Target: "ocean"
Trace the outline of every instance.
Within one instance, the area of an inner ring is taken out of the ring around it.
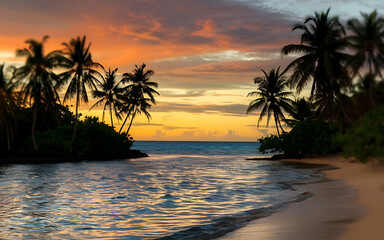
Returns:
[[[285,164],[278,161],[249,161],[245,158],[263,156],[257,151],[259,143],[245,142],[172,142],[136,141],[133,147],[149,154],[149,158],[129,159],[118,159],[111,161],[85,161],[77,163],[65,163],[30,165],[12,165],[0,166],[0,239],[212,239],[243,226],[251,220],[266,216],[280,210],[288,204],[311,197],[311,193],[298,191],[295,186],[321,181],[324,177],[319,166]]]

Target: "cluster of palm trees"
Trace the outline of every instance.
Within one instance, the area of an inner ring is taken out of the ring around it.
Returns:
[[[264,76],[255,78],[254,81],[257,86],[257,91],[250,92],[248,96],[257,96],[249,105],[247,113],[261,108],[258,124],[262,121],[263,117],[267,116],[267,126],[271,117],[273,115],[278,135],[285,131],[281,123],[283,120],[290,128],[299,121],[304,121],[317,119],[329,122],[338,123],[341,129],[350,126],[367,111],[384,102],[383,96],[384,90],[384,80],[381,70],[384,65],[384,19],[378,15],[376,10],[368,14],[362,13],[362,19],[350,19],[346,25],[348,33],[337,17],[329,15],[330,9],[325,12],[317,13],[312,16],[306,18],[304,22],[294,25],[293,31],[298,30],[302,31],[300,44],[288,44],[281,49],[282,55],[299,55],[299,57],[292,61],[283,72],[272,69],[268,74],[263,70]],[[310,94],[307,99],[298,97],[305,87],[310,87]],[[289,79],[283,75],[291,71]],[[291,119],[284,117],[288,113]]]
[[[57,104],[62,104],[58,93],[63,87],[67,86],[63,100],[63,103],[75,98],[75,117],[72,143],[75,139],[79,115],[78,110],[81,102],[87,103],[89,92],[98,100],[92,107],[104,104],[103,113],[103,122],[105,109],[110,112],[111,125],[113,126],[113,116],[121,120],[125,115],[125,120],[118,133],[121,132],[127,119],[131,118],[129,128],[125,133],[127,137],[134,118],[139,114],[143,113],[150,119],[149,110],[152,104],[157,104],[153,95],[160,95],[154,88],[158,87],[158,83],[150,81],[150,77],[155,73],[151,70],[145,70],[146,65],[136,66],[133,73],[124,73],[122,79],[118,80],[117,69],[106,71],[100,63],[93,61],[90,49],[91,44],[86,42],[86,36],[72,39],[67,43],[63,43],[64,49],[44,54],[44,44],[49,37],[45,36],[41,41],[30,39],[26,41],[27,47],[16,51],[16,56],[27,58],[23,66],[16,68],[12,66],[5,69],[4,64],[0,66],[0,116],[1,130],[5,130],[7,142],[7,150],[11,151],[12,137],[15,130],[12,119],[17,117],[14,113],[16,108],[28,108],[33,109],[33,116],[31,133],[34,150],[38,150],[38,144],[35,137],[38,110],[52,108]],[[100,68],[104,70],[104,75],[99,72]]]

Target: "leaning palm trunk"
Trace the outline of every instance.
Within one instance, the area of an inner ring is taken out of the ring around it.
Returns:
[[[133,114],[131,118],[131,120],[129,126],[127,130],[126,135],[128,138],[130,128],[131,128],[133,121],[133,120],[135,116],[135,114]]]
[[[130,111],[129,111],[122,125],[121,126],[120,130],[119,131],[120,134],[122,130],[125,125],[125,124],[128,119],[130,115]]]
[[[32,139],[34,150],[38,150],[38,146],[36,142],[35,135],[35,130],[37,118],[37,105],[39,104],[35,103],[34,110],[33,118],[33,122],[31,131]]]
[[[280,137],[279,127],[278,122],[276,115],[277,114],[274,114],[275,124],[277,131],[278,136]]]
[[[282,132],[283,133],[285,133],[285,131],[282,126],[281,123],[281,122],[282,121],[278,120],[279,125]]]

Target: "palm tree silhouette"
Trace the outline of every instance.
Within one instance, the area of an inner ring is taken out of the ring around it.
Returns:
[[[379,86],[376,80],[376,75],[371,73],[368,73],[363,76],[359,75],[359,82],[355,84],[354,94],[353,97],[354,97],[356,101],[356,105],[359,111],[360,115],[362,115],[367,111],[375,107],[375,99],[378,94],[379,96]]]
[[[309,121],[314,119],[315,115],[314,107],[313,103],[309,100],[304,99],[306,98],[300,98],[302,99],[297,99],[291,103],[292,108],[286,109],[289,114],[292,118],[293,119],[285,119],[284,122],[290,127],[294,127],[297,123]]]
[[[92,89],[96,89],[96,83],[100,81],[95,77],[98,76],[102,77],[100,73],[96,69],[102,65],[93,61],[90,51],[90,47],[91,43],[86,46],[86,36],[81,37],[83,38],[78,37],[75,39],[71,39],[69,43],[62,43],[65,47],[64,52],[67,56],[66,60],[62,62],[61,66],[69,70],[59,75],[62,80],[60,85],[67,83],[69,80],[69,84],[64,97],[64,102],[73,98],[75,94],[76,96],[75,124],[72,138],[72,142],[74,142],[76,135],[77,126],[78,118],[78,109],[81,100],[87,103],[88,99],[87,87]]]
[[[33,115],[33,122],[31,131],[34,150],[38,150],[38,146],[35,137],[35,133],[37,113],[39,106],[43,101],[47,103],[54,103],[60,100],[55,87],[59,80],[58,76],[53,72],[53,68],[59,64],[57,59],[60,59],[61,51],[54,51],[44,55],[44,44],[48,37],[46,35],[41,42],[31,39],[24,42],[29,45],[28,48],[18,49],[16,53],[16,57],[26,57],[26,62],[24,66],[17,68],[14,72],[14,77],[16,80],[16,85],[21,87],[23,94],[24,101],[34,108]]]
[[[291,87],[297,87],[297,92],[300,93],[310,80],[313,80],[311,91],[311,97],[318,91],[326,91],[334,85],[336,81],[340,87],[344,87],[350,85],[350,79],[346,70],[343,65],[348,59],[348,55],[342,52],[346,45],[346,41],[344,37],[345,32],[337,17],[329,17],[330,8],[324,13],[315,12],[315,16],[307,17],[303,24],[295,24],[292,30],[293,31],[298,29],[304,31],[301,36],[301,44],[290,44],[282,47],[282,55],[297,54],[303,55],[290,63],[284,71],[285,72],[293,68],[293,73],[289,79]]]
[[[11,146],[12,124],[10,117],[13,115],[13,110],[15,103],[13,96],[13,93],[15,85],[12,83],[11,79],[6,76],[5,69],[5,65],[1,63],[0,68],[0,122],[2,126],[4,126],[6,132],[7,146],[7,150],[11,152]]]
[[[130,123],[126,132],[126,136],[128,137],[130,129],[132,125],[133,121],[136,116],[141,114],[143,113],[147,118],[149,121],[151,118],[151,114],[147,111],[151,108],[151,104],[152,102],[150,98],[143,98],[138,96],[137,91],[133,90],[125,101],[128,104],[123,107],[121,112],[126,112],[127,116],[125,120],[127,120],[130,115],[131,119]]]
[[[353,75],[357,75],[359,70],[367,63],[369,68],[369,73],[373,74],[374,73],[379,75],[383,78],[379,67],[383,66],[384,54],[384,19],[378,16],[378,15],[375,9],[373,12],[369,14],[361,13],[363,20],[362,22],[355,18],[348,21],[347,26],[351,31],[352,35],[348,37],[349,43],[349,47],[356,52],[351,59],[350,64],[353,74]]]
[[[267,117],[267,126],[269,125],[269,121],[271,116],[273,115],[278,135],[280,136],[279,127],[284,133],[284,130],[281,124],[280,120],[285,119],[282,109],[290,109],[292,100],[286,97],[292,95],[292,91],[286,91],[288,83],[286,79],[283,75],[283,73],[279,73],[280,66],[277,70],[273,69],[267,74],[264,70],[260,70],[264,73],[264,77],[255,77],[254,82],[257,86],[257,91],[250,92],[247,96],[248,97],[256,96],[257,98],[251,101],[249,105],[247,110],[247,114],[258,109],[262,109],[257,124],[257,128],[265,115]]]
[[[117,68],[113,71],[109,68],[108,73],[104,68],[105,73],[105,77],[103,78],[101,83],[99,83],[101,90],[96,89],[92,93],[93,97],[99,100],[92,106],[90,110],[99,105],[104,104],[103,112],[102,117],[102,121],[104,121],[105,109],[106,111],[107,107],[110,113],[110,117],[112,128],[113,126],[113,113],[119,121],[121,118],[120,112],[123,106],[122,102],[123,98],[123,88],[119,86],[121,82],[116,82],[116,76]]]
[[[150,81],[150,77],[154,75],[154,70],[145,70],[146,65],[144,63],[140,66],[135,65],[135,68],[132,73],[124,73],[121,81],[123,84],[130,83],[129,85],[124,88],[125,92],[125,106],[121,111],[126,113],[126,117],[119,131],[120,134],[128,118],[131,117],[130,123],[126,133],[128,134],[131,127],[134,119],[137,114],[144,113],[147,117],[149,121],[150,115],[147,109],[151,108],[151,103],[156,105],[154,94],[161,95],[153,88],[158,88],[158,83]]]

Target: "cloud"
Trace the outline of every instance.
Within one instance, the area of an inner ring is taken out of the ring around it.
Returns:
[[[166,136],[166,133],[160,130],[156,130],[156,132],[153,136],[153,138],[157,139],[162,138]]]
[[[170,90],[163,90],[159,91],[162,97],[183,97],[197,97],[204,96],[206,92],[205,90],[189,90],[174,89]]]
[[[246,3],[233,1],[204,0],[184,1],[175,0],[149,1],[125,0],[111,0],[107,2],[100,0],[95,1],[87,0],[77,1],[73,0],[49,2],[42,0],[3,1],[0,11],[0,29],[5,36],[12,37],[16,36],[21,37],[27,36],[38,38],[48,34],[54,37],[53,41],[58,44],[78,35],[86,34],[94,43],[93,48],[95,55],[111,61],[115,57],[120,62],[146,61],[181,56],[186,56],[204,53],[209,49],[225,50],[231,47],[241,50],[257,48],[275,48],[293,36],[289,29],[293,23],[289,15],[272,12],[265,7],[251,8]],[[19,44],[26,40],[22,39]]]
[[[226,137],[232,137],[236,136],[236,132],[233,130],[228,130]]]
[[[226,115],[235,116],[246,116],[246,110],[249,105],[239,104],[216,105],[212,104],[199,104],[199,105],[179,103],[161,102],[151,109],[152,112],[177,112],[200,113],[209,113]]]

